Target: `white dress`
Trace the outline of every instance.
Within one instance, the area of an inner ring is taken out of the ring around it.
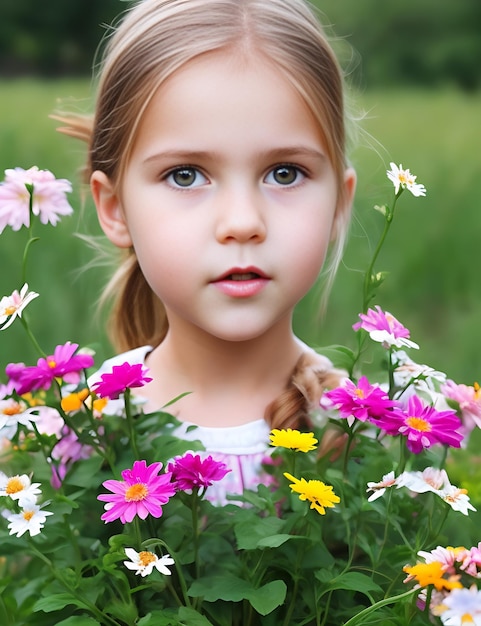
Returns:
[[[198,426],[193,428],[193,424],[183,421],[174,434],[185,440],[200,441],[205,448],[205,452],[197,453],[205,456],[210,455],[217,461],[223,462],[231,470],[222,480],[215,483],[207,489],[206,497],[215,504],[223,504],[231,500],[227,500],[227,495],[233,495],[240,494],[247,488],[255,489],[260,482],[264,482],[267,477],[262,471],[262,462],[268,459],[270,453],[269,442],[269,436],[270,428],[263,418],[238,426],[220,427],[212,427]],[[143,346],[115,356],[104,362],[100,368],[89,379],[90,385],[100,379],[101,375],[110,371],[114,365],[120,365],[126,362],[133,364],[140,363],[144,364],[147,354],[152,350],[152,346]],[[109,401],[107,412],[112,413],[123,412],[123,400]],[[142,404],[142,399],[137,396],[136,401]]]

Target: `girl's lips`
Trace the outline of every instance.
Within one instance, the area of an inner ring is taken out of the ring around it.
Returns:
[[[217,289],[226,295],[237,298],[247,298],[255,295],[264,289],[270,279],[260,269],[253,267],[246,268],[232,268],[211,282]]]

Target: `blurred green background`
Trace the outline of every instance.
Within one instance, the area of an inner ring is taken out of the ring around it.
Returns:
[[[296,331],[305,341],[320,345],[339,343],[355,347],[355,336],[351,329],[361,307],[362,274],[384,223],[372,206],[391,201],[392,187],[384,175],[390,160],[409,168],[428,189],[427,198],[414,198],[405,193],[399,202],[395,222],[375,269],[391,274],[378,293],[376,302],[399,318],[422,348],[412,358],[446,372],[456,381],[470,384],[480,377],[478,328],[481,297],[477,272],[481,255],[479,205],[481,114],[481,3],[477,0],[430,0],[390,3],[377,0],[317,0],[325,21],[338,36],[334,43],[352,86],[350,96],[356,110],[364,112],[359,140],[351,155],[359,177],[351,236],[324,319],[318,319],[318,297],[313,293],[297,308]],[[111,353],[103,329],[103,321],[95,318],[96,302],[108,273],[105,267],[88,268],[95,254],[75,233],[99,234],[92,203],[79,182],[78,170],[84,160],[83,145],[55,132],[56,123],[47,116],[59,107],[86,113],[92,109],[91,67],[95,51],[108,23],[129,4],[120,0],[49,0],[41,9],[31,0],[2,0],[0,11],[0,171],[17,166],[27,168],[35,164],[75,183],[71,201],[76,216],[65,218],[56,228],[45,226],[35,228],[40,239],[31,249],[28,272],[30,287],[42,295],[29,306],[27,316],[45,351],[50,354],[56,344],[69,340],[97,347],[99,362]],[[28,233],[4,231],[0,241],[0,296],[20,287],[21,257]],[[0,337],[0,381],[5,364],[12,361],[33,362],[37,357],[24,335],[21,324],[17,322]]]

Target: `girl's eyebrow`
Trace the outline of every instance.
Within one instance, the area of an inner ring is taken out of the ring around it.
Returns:
[[[294,145],[292,146],[282,146],[258,152],[258,158],[262,160],[282,161],[283,160],[303,157],[323,161],[327,160],[327,156],[323,151],[303,145]],[[163,160],[172,160],[187,163],[203,160],[222,160],[222,154],[216,151],[200,150],[169,149],[160,151],[145,158],[143,162],[148,163]]]

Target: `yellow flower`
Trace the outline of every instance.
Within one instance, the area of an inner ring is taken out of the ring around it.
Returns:
[[[319,480],[310,480],[306,481],[304,478],[298,479],[288,473],[284,473],[284,476],[293,482],[290,485],[291,490],[299,494],[299,499],[303,501],[309,500],[310,504],[310,508],[318,511],[321,515],[325,515],[325,508],[333,507],[335,504],[340,502],[340,498],[333,492],[333,487],[324,483]]]
[[[315,449],[318,442],[313,433],[301,433],[301,431],[289,429],[275,429],[271,431],[270,438],[270,443],[274,446],[287,448],[303,452],[307,452]]]
[[[434,561],[430,563],[418,563],[413,566],[406,565],[403,569],[408,575],[404,582],[414,579],[418,582],[421,587],[426,587],[433,584],[438,591],[444,589],[451,590],[455,588],[462,588],[462,584],[458,580],[459,576],[452,576],[447,579],[443,577],[445,571],[441,562],[437,561]]]
[[[77,411],[81,409],[83,405],[83,403],[89,395],[89,391],[86,387],[79,392],[75,392],[68,395],[61,399],[61,403],[62,409],[66,412]]]

